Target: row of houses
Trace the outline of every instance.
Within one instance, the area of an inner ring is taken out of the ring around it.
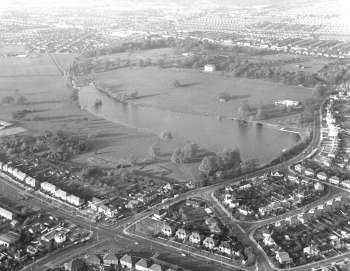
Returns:
[[[4,163],[0,161],[0,169],[4,172],[10,175],[20,182],[25,184],[29,186],[34,189],[38,187],[39,182],[34,178],[21,171],[16,168],[15,168],[8,164]]]
[[[40,183],[39,181],[18,169],[11,166],[11,165],[1,162],[0,163],[0,170],[12,176],[15,180],[32,188],[36,189],[40,188],[43,192],[50,194],[59,199],[69,203],[77,207],[82,205],[84,201],[79,197],[72,194],[69,194],[65,191],[48,182],[44,182]]]
[[[231,242],[227,241],[221,241],[216,238],[214,234],[209,235],[211,236],[206,236],[197,231],[190,232],[183,228],[180,228],[175,231],[175,228],[168,224],[164,224],[162,228],[161,233],[165,236],[169,238],[175,236],[178,241],[185,242],[187,239],[191,245],[201,245],[205,248],[211,250],[216,250],[228,256],[230,256],[234,254],[238,256],[241,246],[234,246]]]
[[[305,168],[300,164],[296,164],[294,167],[295,170],[300,173],[303,174],[308,177],[312,178],[316,177],[318,180],[322,181],[326,181],[334,185],[339,185],[343,187],[343,188],[350,189],[350,180],[341,180],[341,178],[335,175],[329,176],[324,172],[322,171],[315,173],[315,170],[314,170],[310,168]]]
[[[72,194],[69,194],[65,191],[57,187],[53,184],[48,182],[42,182],[40,185],[41,190],[61,200],[69,203],[75,206],[81,206],[84,202],[81,198]]]

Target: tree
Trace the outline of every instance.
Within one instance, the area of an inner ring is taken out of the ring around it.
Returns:
[[[6,96],[2,98],[2,104],[11,104],[15,102],[15,99],[11,96]]]
[[[222,160],[225,168],[228,169],[235,169],[239,168],[241,162],[241,158],[239,149],[225,149],[222,154]]]
[[[221,158],[215,155],[209,155],[211,156],[206,156],[202,159],[201,163],[198,168],[200,172],[204,173],[208,178],[209,176],[209,175],[216,171],[222,166],[222,163]]]
[[[187,160],[191,159],[195,157],[199,150],[199,148],[197,144],[189,142],[188,142],[183,146],[182,150],[183,156],[184,154],[184,159]]]
[[[246,160],[242,162],[241,167],[244,172],[250,172],[256,170],[259,165],[259,160],[257,159],[248,159],[250,160]]]
[[[248,104],[247,103],[243,103],[238,109],[238,116],[240,120],[245,120],[247,117],[250,109]]]
[[[260,106],[257,110],[257,112],[255,118],[257,120],[263,120],[265,117],[265,115],[261,107]]]
[[[150,147],[148,153],[152,158],[155,158],[160,155],[160,147],[158,143],[153,143]]]
[[[327,89],[325,85],[323,84],[317,84],[315,88],[313,89],[312,94],[315,97],[320,98],[325,96],[327,92]]]
[[[182,149],[178,148],[176,148],[173,153],[170,160],[172,160],[170,161],[177,164],[181,164],[184,163],[185,159]]]

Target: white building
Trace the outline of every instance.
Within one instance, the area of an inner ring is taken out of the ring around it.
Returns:
[[[345,180],[341,182],[341,185],[346,188],[349,189],[350,189],[350,180]]]
[[[298,101],[291,100],[285,99],[287,100],[279,100],[274,102],[274,104],[279,106],[294,107],[298,106],[301,103]]]
[[[333,176],[329,178],[329,182],[333,184],[337,185],[341,182],[340,181],[339,177],[335,176]]]
[[[214,72],[216,69],[215,65],[211,64],[206,64],[204,67],[204,72]]]
[[[12,212],[1,207],[0,208],[0,216],[5,218],[9,220],[13,220],[14,216],[14,214]]]
[[[42,190],[46,192],[48,192],[54,195],[55,195],[55,192],[57,188],[55,185],[48,182],[43,182],[42,184],[41,182],[41,186],[40,184]]]
[[[35,187],[37,186],[38,182],[37,180],[29,176],[27,176],[25,180],[25,183],[30,186],[34,188]]]
[[[288,253],[284,251],[277,251],[276,254],[276,260],[281,264],[288,264],[293,262],[293,261],[290,257]]]
[[[77,206],[78,206],[82,205],[83,201],[80,197],[73,195],[68,195],[67,197],[67,201],[71,204]]]
[[[66,201],[67,197],[67,195],[66,191],[59,189],[55,191],[54,194],[56,197],[65,201]]]
[[[132,259],[130,255],[125,254],[120,260],[120,264],[122,267],[126,267],[131,270],[133,267]]]
[[[62,232],[57,232],[59,233],[56,233],[54,237],[54,241],[58,244],[61,244],[65,242],[66,240],[66,234]]]

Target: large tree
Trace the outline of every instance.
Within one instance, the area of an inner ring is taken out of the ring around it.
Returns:
[[[202,160],[201,164],[199,166],[199,171],[203,173],[208,177],[209,177],[209,175],[218,170],[222,167],[222,162],[221,158],[215,155],[211,155],[209,156],[205,156]]]
[[[239,149],[235,148],[237,149],[225,149],[222,154],[222,159],[225,169],[235,169],[239,168],[241,162],[241,158]]]

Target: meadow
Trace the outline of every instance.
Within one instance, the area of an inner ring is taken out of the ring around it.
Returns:
[[[132,101],[134,103],[157,107],[179,112],[192,113],[226,116],[236,116],[239,107],[244,103],[254,106],[258,106],[272,103],[274,101],[282,99],[289,99],[303,101],[311,96],[311,90],[304,87],[288,86],[283,84],[270,82],[262,80],[256,80],[241,78],[237,78],[223,75],[219,72],[211,73],[205,73],[197,70],[172,68],[166,69],[155,67],[137,68],[125,68],[96,74],[96,82],[113,88],[117,91],[138,92],[139,98]],[[233,97],[230,101],[223,103],[219,103],[218,94],[225,92]],[[173,86],[176,79],[182,86]]]

